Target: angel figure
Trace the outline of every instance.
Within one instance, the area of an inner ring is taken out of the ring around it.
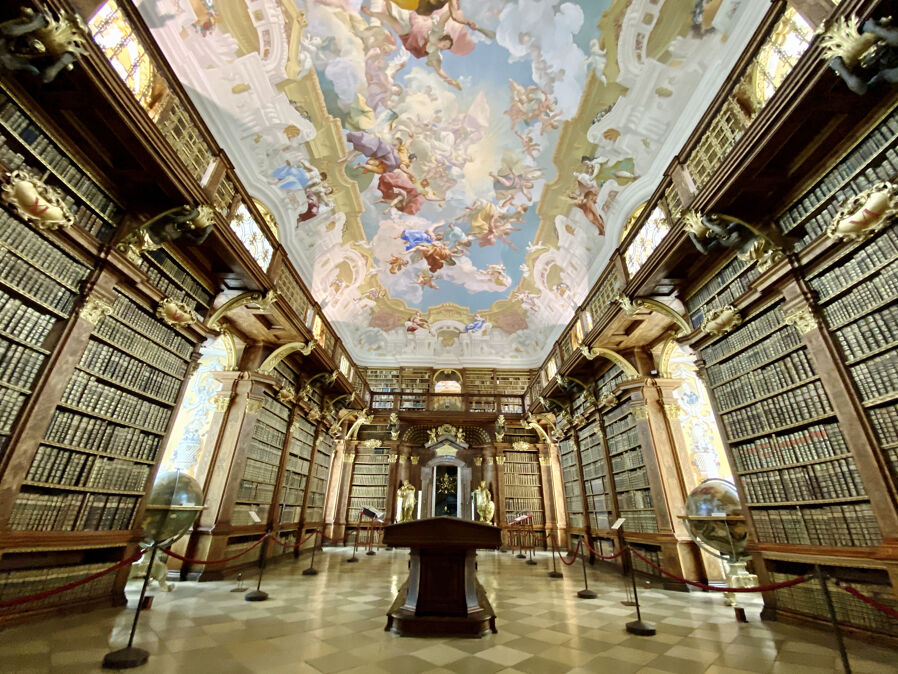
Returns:
[[[518,194],[522,194],[527,201],[532,201],[533,197],[531,191],[534,187],[534,180],[542,175],[542,169],[527,167],[521,173],[508,169],[498,174],[493,172],[489,174],[494,180],[493,187],[498,198],[506,197],[499,206],[504,209],[512,203]]]
[[[454,266],[456,264],[453,253],[447,245],[438,239],[432,243],[420,246],[418,246],[412,254],[418,259],[423,259],[427,262],[430,273],[434,273],[442,269],[444,265]]]
[[[521,141],[523,152],[532,159],[535,159],[541,148],[541,147],[532,137],[529,132],[524,134],[521,133],[515,129],[515,133]]]
[[[434,289],[439,289],[437,285],[433,282],[438,278],[427,270],[422,270],[417,279],[413,282],[423,288],[428,287]]]
[[[463,334],[480,332],[483,329],[487,322],[485,318],[478,312],[476,312],[471,323],[466,325],[462,333]]]
[[[506,274],[506,269],[503,263],[502,263],[488,265],[486,270],[478,270],[478,274],[490,280],[496,285],[502,288],[506,288],[511,282],[511,278]]]
[[[454,21],[482,34],[490,39],[495,39],[496,35],[494,31],[478,27],[475,23],[464,16],[460,7],[460,0],[386,0],[392,3],[403,9],[411,11],[421,16],[429,16],[446,7],[449,17]]]
[[[411,215],[417,214],[423,206],[425,201],[431,201],[438,202],[443,200],[428,192],[421,192],[406,173],[399,171],[392,171],[381,175],[378,182],[378,188],[382,195],[378,203],[389,203],[388,208],[394,208],[398,211]]]
[[[399,255],[393,255],[387,259],[387,263],[389,266],[389,273],[395,275],[404,268],[409,265],[409,260]]]
[[[589,222],[593,224],[598,230],[599,236],[604,236],[605,232],[605,225],[604,220],[598,211],[597,206],[598,190],[596,186],[584,185],[585,184],[577,180],[577,191],[569,193],[567,197],[573,204],[577,208],[582,212]]]
[[[406,325],[407,333],[413,333],[420,329],[425,329],[432,335],[434,334],[428,321],[420,311],[417,311],[407,320]]]
[[[397,491],[397,503],[399,514],[399,522],[406,522],[414,520],[414,511],[416,503],[416,491],[414,487],[408,480],[404,480],[402,484]]]

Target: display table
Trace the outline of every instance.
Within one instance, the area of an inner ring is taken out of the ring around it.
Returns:
[[[393,629],[401,635],[448,635],[478,637],[490,630],[496,632],[495,615],[482,587],[477,580],[475,563],[476,549],[494,549],[501,546],[501,529],[491,525],[444,516],[384,527],[384,542],[386,546],[411,548],[408,580],[401,588],[388,613],[387,630]]]

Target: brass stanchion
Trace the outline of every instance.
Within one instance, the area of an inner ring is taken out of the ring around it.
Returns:
[[[106,654],[102,664],[103,668],[112,669],[121,669],[134,668],[145,664],[149,657],[149,652],[143,649],[133,647],[133,643],[139,618],[143,605],[157,549],[155,543],[152,547],[146,573],[144,578],[131,629],[127,647]]]
[[[310,566],[302,571],[302,575],[310,576],[311,575],[317,575],[318,571],[314,567],[315,554],[318,543],[319,530],[316,529],[314,534],[312,551],[311,555]],[[300,541],[302,541],[301,530],[300,532]],[[299,547],[301,553],[301,542]]]
[[[641,636],[654,636],[657,630],[653,624],[642,621],[635,574],[635,567],[633,563],[633,556],[629,546],[626,548],[630,569],[630,573],[635,606],[637,614],[637,620],[627,623],[625,627],[627,632]]]
[[[361,514],[360,514],[357,522],[357,526],[355,531],[353,551],[352,556],[345,561],[348,563],[356,563],[360,560],[356,556],[357,551],[359,542],[359,533],[361,529]]]
[[[851,674],[851,667],[832,599],[827,585],[825,575],[819,565],[815,565],[815,572],[821,587],[830,617],[831,623],[839,650],[843,668],[846,674]]]
[[[267,539],[260,544],[259,565],[259,574],[256,589],[249,592],[244,597],[246,601],[256,602],[268,600],[268,593],[260,590],[265,566],[267,546]],[[265,536],[266,538],[271,534],[269,529]]]
[[[557,560],[556,562],[557,549],[555,543],[555,539],[554,535],[550,535],[551,546],[552,562],[552,571],[547,573],[548,577],[553,578],[562,578],[563,574],[557,570]]]
[[[525,563],[528,565],[537,565],[537,562],[534,558],[535,538],[535,534],[533,526],[533,521],[532,516],[530,520],[530,525],[528,531],[528,553],[529,557]]]
[[[586,566],[586,553],[582,549],[583,545],[583,541],[581,538],[578,543],[578,550],[581,550],[582,567],[585,587],[577,593],[578,598],[593,599],[597,598],[597,593],[594,591],[589,589],[588,584],[588,580]]]

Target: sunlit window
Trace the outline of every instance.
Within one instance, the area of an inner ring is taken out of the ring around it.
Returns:
[[[665,214],[660,207],[656,207],[649,217],[643,224],[625,252],[625,260],[629,274],[635,274],[648,259],[670,230]]]
[[[547,362],[545,371],[546,371],[547,380],[553,378],[557,372],[557,364],[554,356]]]
[[[345,355],[341,355],[340,358],[339,368],[342,373],[349,378],[350,370],[350,364],[348,360]]]
[[[312,330],[313,336],[319,344],[324,345],[325,341],[325,335],[324,324],[320,316],[317,313],[314,318],[312,326]]]
[[[801,16],[792,8],[788,8],[759,52],[756,60],[757,66],[755,84],[756,96],[762,106],[770,99],[801,56],[805,52],[813,38],[813,30]]]
[[[137,39],[115,0],[109,0],[99,8],[87,24],[95,42],[103,51],[114,69],[144,108],[149,111],[153,102],[153,91],[158,75],[144,47]]]
[[[593,320],[592,315],[590,311],[583,311],[581,315],[581,321],[583,325],[583,329],[585,333],[589,333],[593,327]]]
[[[263,270],[267,270],[272,258],[273,250],[272,246],[268,239],[247,208],[245,204],[240,204],[230,225],[245,247]]]
[[[583,337],[583,332],[582,327],[579,321],[574,324],[572,331],[571,329],[570,337],[572,349],[576,350],[582,341]]]

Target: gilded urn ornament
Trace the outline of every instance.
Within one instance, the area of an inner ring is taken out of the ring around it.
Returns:
[[[890,182],[879,182],[857,195],[845,201],[839,209],[826,230],[827,236],[845,241],[863,241],[887,226],[898,212],[898,186]]]
[[[731,304],[726,306],[709,311],[701,325],[700,329],[707,334],[714,336],[720,336],[729,332],[742,323],[742,318],[738,311]]]
[[[177,301],[171,298],[165,298],[158,303],[156,315],[169,326],[185,326],[190,325],[196,322],[196,317],[192,309],[183,302]]]

